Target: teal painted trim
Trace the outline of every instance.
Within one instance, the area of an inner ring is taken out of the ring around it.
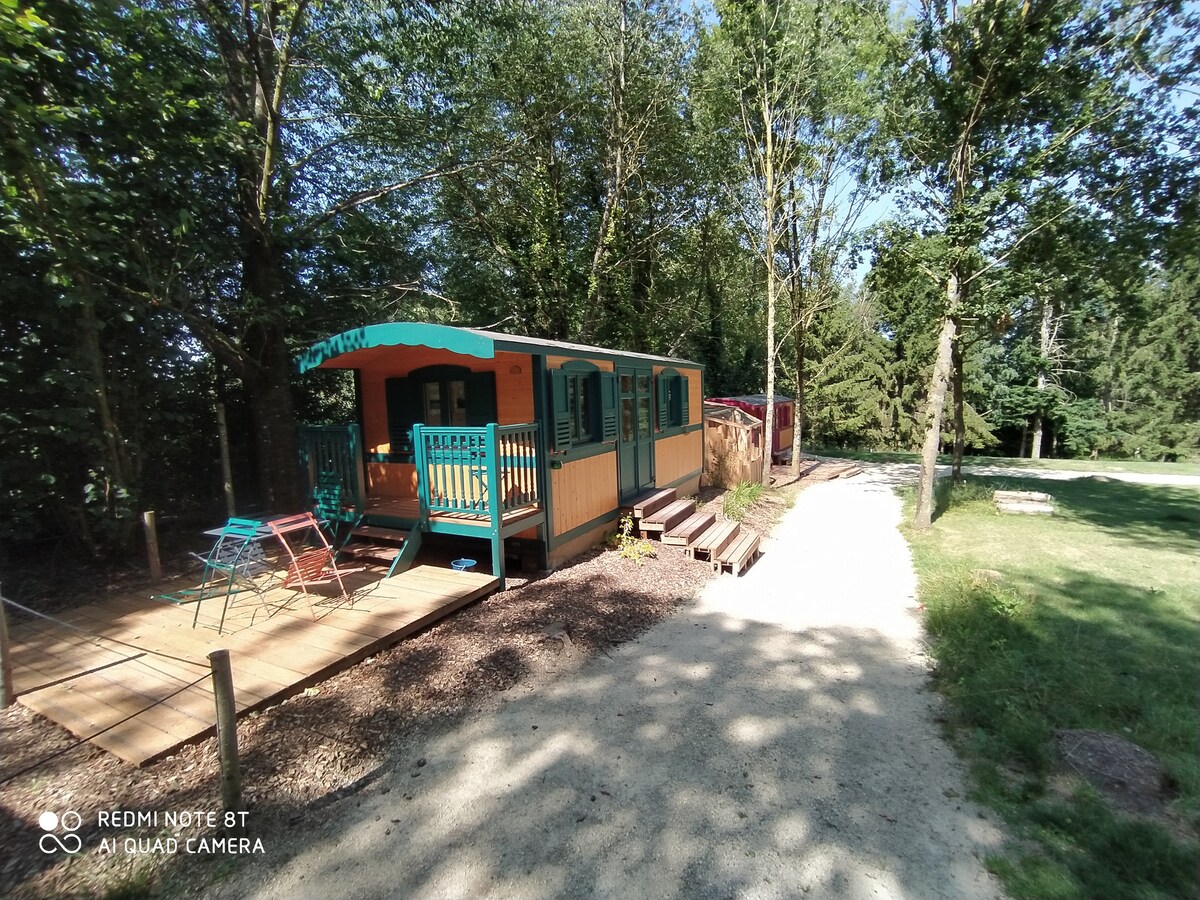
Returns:
[[[453,520],[449,521],[431,517],[425,526],[425,530],[431,533],[448,534],[473,537],[490,541],[492,534],[491,523],[484,518],[480,518],[477,522],[462,520]]]
[[[635,355],[605,348],[584,347],[559,344],[555,342],[537,342],[528,339],[506,340],[509,336],[496,334],[494,338],[494,348],[499,351],[548,356],[555,356],[586,361],[598,359],[626,365],[650,366],[655,365],[669,365],[692,369],[703,370],[707,364],[689,360],[645,354]]]
[[[415,560],[421,547],[423,530],[422,523],[418,522],[414,528],[410,529],[399,554],[393,560],[386,577],[390,578],[397,574],[408,570]]]
[[[579,359],[573,359],[562,364],[561,368],[569,371],[580,372],[596,372],[600,371],[599,367],[589,360]]]
[[[559,535],[552,535],[548,542],[550,548],[554,549],[576,538],[601,525],[616,521],[619,517],[620,509],[615,509],[573,528]]]
[[[499,590],[505,590],[505,564],[503,544],[501,533],[502,500],[500,487],[499,432],[500,426],[496,423],[491,423],[486,426],[486,442],[485,446],[487,498],[492,550],[492,575],[499,579]]]
[[[551,456],[551,460],[559,460],[565,462],[569,462],[609,453],[615,453],[617,449],[616,442],[591,442],[591,443],[573,446],[569,450],[556,452]]]
[[[669,488],[676,487],[691,479],[701,475],[703,470],[702,469],[697,469],[665,485],[658,485],[659,488]]]
[[[545,356],[533,355],[532,374],[531,372],[535,419],[544,425],[539,431],[538,458],[547,462],[539,468],[540,494],[546,519],[545,532],[549,533],[549,523],[553,521],[552,479],[550,475],[550,436],[553,420],[550,408],[550,398],[547,389],[547,374]]]
[[[510,524],[501,528],[500,537],[506,538],[512,535],[546,523],[546,515],[544,510],[537,514],[522,519],[515,523]]]
[[[444,350],[483,359],[494,359],[496,343],[493,339],[473,331],[451,326],[407,322],[377,324],[347,331],[314,345],[300,354],[297,364],[298,372],[304,373],[340,356],[360,350],[383,346],[418,346]]]
[[[683,434],[687,434],[703,429],[703,420],[699,423],[695,423],[684,426],[675,426],[655,432],[654,437],[655,441]]]

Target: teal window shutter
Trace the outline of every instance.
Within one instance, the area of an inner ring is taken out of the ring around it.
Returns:
[[[684,426],[688,425],[690,420],[688,378],[682,375],[679,380],[680,405],[679,403],[680,414],[679,425]]]
[[[497,405],[495,373],[490,371],[470,372],[466,377],[466,391],[467,425],[472,427],[483,426],[497,421]]]
[[[657,422],[660,430],[668,427],[669,419],[670,378],[665,371],[657,378]]]
[[[559,369],[552,369],[549,373],[553,445],[558,450],[565,450],[571,447],[572,412],[568,402],[567,373]]]
[[[612,372],[598,372],[599,385],[601,426],[599,433],[602,441],[616,441],[618,432],[618,376]]]
[[[392,453],[412,453],[413,449],[411,429],[420,416],[419,400],[414,389],[414,384],[404,377],[393,377],[385,380],[385,400],[386,404],[389,440]]]

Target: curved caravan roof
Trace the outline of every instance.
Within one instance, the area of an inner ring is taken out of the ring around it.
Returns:
[[[676,365],[703,369],[703,364],[681,359],[629,352],[568,342],[555,341],[477,329],[422,323],[400,322],[370,325],[344,332],[314,345],[300,355],[297,366],[301,373],[317,368],[353,369],[362,367],[401,347],[424,347],[443,350],[484,359],[493,359],[497,350],[544,355],[575,356],[588,359],[636,360],[659,365]]]

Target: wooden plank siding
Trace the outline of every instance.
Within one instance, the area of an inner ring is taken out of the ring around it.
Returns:
[[[437,349],[400,347],[384,361],[361,369],[363,436],[366,453],[387,453],[391,450],[388,429],[385,382],[389,378],[406,376],[414,370],[432,365],[453,365],[465,367],[475,372],[493,371],[496,378],[498,424],[521,424],[536,420],[532,383],[533,364],[531,355],[500,351],[494,359],[482,359]],[[417,497],[416,468],[410,463],[367,463],[367,488],[370,495],[393,497]]]
[[[700,429],[687,433],[679,434],[659,439],[655,445],[656,473],[656,482],[661,486],[669,485],[678,480],[691,475],[701,469],[703,461],[703,433]]]
[[[618,508],[617,466],[615,453],[610,452],[563,463],[562,469],[552,469],[550,473],[553,502],[552,534],[560,535]]]

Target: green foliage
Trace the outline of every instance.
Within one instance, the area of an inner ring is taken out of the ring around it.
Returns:
[[[722,500],[722,510],[726,518],[741,522],[750,508],[761,498],[764,488],[762,482],[741,482],[734,488],[725,493]]]
[[[988,499],[993,488],[1044,489],[1038,481],[972,479],[952,491],[932,533],[911,537],[937,666],[935,684],[953,703],[952,729],[973,763],[982,796],[1005,815],[1013,829],[1035,847],[992,861],[1013,897],[1190,896],[1196,892],[1200,848],[1194,836],[1180,842],[1162,825],[1127,819],[1083,789],[1064,799],[1050,792],[1046,783],[1058,764],[1051,745],[1055,728],[1095,729],[1126,737],[1157,754],[1180,793],[1173,806],[1192,831],[1200,830],[1200,717],[1194,705],[1194,683],[1200,672],[1196,586],[1192,571],[1198,515],[1195,490],[1085,480],[1056,482],[1054,518],[997,515]],[[1139,849],[1116,852],[1134,839]]]
[[[653,543],[634,534],[633,519],[632,515],[626,515],[620,518],[618,530],[612,533],[608,541],[610,548],[617,551],[622,558],[629,559],[641,565],[646,558],[656,556],[656,551]]]
[[[951,261],[981,275],[969,287],[965,386],[969,443],[1015,453],[1038,415],[1046,425],[1048,454],[1196,458],[1199,438],[1196,223],[1195,107],[1181,90],[1193,76],[1195,28],[1172,8],[1145,20],[1127,3],[930,5],[897,24],[885,2],[719,3],[716,23],[675,0],[471,4],[111,3],[0,2],[0,390],[0,537],[61,537],[100,556],[132,548],[137,510],[220,515],[212,404],[223,401],[231,418],[237,496],[250,503],[291,481],[292,422],[352,420],[350,380],[322,372],[291,387],[291,353],[310,342],[367,322],[409,319],[481,326],[693,358],[705,363],[709,395],[762,391],[767,367],[760,178],[748,154],[767,134],[741,117],[768,88],[780,103],[775,253],[779,389],[802,394],[801,430],[820,443],[899,449],[916,445],[923,427],[933,341]],[[958,199],[947,200],[949,156],[958,136],[977,167]],[[866,243],[860,233],[889,184],[896,185],[896,219]],[[1048,303],[1058,326],[1056,350],[1044,353],[1037,328]],[[255,54],[252,35],[269,32],[288,53]],[[987,87],[970,135],[961,130],[979,87]],[[872,269],[860,287],[855,265],[869,249]],[[257,80],[280,108],[266,114]]]

